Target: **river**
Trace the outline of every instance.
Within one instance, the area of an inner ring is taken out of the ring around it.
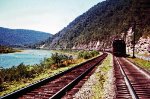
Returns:
[[[22,52],[11,53],[5,54],[0,54],[0,66],[4,68],[8,68],[10,67],[20,65],[18,64],[22,63],[26,65],[29,65],[38,64],[43,60],[45,59],[43,58],[47,58],[50,57],[52,52],[49,50],[22,50]]]

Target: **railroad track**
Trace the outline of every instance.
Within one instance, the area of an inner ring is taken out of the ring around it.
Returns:
[[[114,55],[114,67],[115,71],[116,85],[116,99],[150,99],[150,75],[143,71],[132,63],[125,59],[126,58],[119,57],[115,57]]]
[[[67,97],[76,93],[69,94],[71,93],[67,94],[66,93],[69,91],[76,85],[78,85],[80,81],[84,82],[86,77],[86,79],[87,79],[93,70],[95,66],[102,62],[107,55],[105,52],[104,54],[100,56],[88,61],[89,62],[82,63],[82,64],[72,68],[68,70],[54,76],[43,80],[44,81],[41,81],[21,89],[17,91],[7,95],[3,97],[0,98],[5,99],[59,99],[63,97],[64,97],[65,93],[67,96]],[[75,92],[74,90],[73,92]],[[81,84],[80,85],[81,87]]]

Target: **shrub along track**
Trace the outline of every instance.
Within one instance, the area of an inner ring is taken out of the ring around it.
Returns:
[[[87,79],[91,74],[95,66],[102,62],[107,55],[105,52],[104,54],[100,56],[88,61],[70,69],[52,77],[46,79],[35,84],[29,86],[25,88],[19,90],[13,93],[6,95],[8,96],[1,97],[4,99],[17,99],[15,98],[24,99],[54,99],[58,99],[62,97],[66,94],[67,91],[71,90],[74,86],[78,84],[78,82],[82,80],[85,81],[85,77]],[[75,92],[77,91],[72,91]],[[76,93],[71,93],[74,94]],[[67,96],[68,98],[68,93]],[[86,76],[87,75],[89,76]],[[80,85],[81,87],[81,84]]]
[[[124,58],[119,57],[115,57],[114,55],[114,67],[115,71],[116,85],[116,99],[150,99],[150,75],[146,73],[142,70],[140,69],[136,66]]]

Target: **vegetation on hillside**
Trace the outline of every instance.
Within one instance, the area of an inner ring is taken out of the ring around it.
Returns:
[[[31,30],[21,29],[12,29],[0,27],[0,44],[3,45],[11,46],[16,47],[22,47],[35,44],[36,43],[38,43],[42,41],[47,40],[50,36],[51,38],[52,34],[38,31]]]
[[[126,34],[129,27],[133,27],[134,20],[137,23],[135,32],[136,36],[136,40],[137,40],[143,35],[149,35],[150,33],[150,27],[149,29],[150,23],[150,13],[149,15],[150,9],[150,1],[148,0],[106,0],[96,5],[90,9],[85,13],[78,17],[66,27],[58,33],[57,34],[53,36],[53,40],[50,40],[49,44],[45,43],[51,47],[49,48],[71,48],[79,44],[87,44],[91,41],[102,41],[106,42],[109,47],[111,41],[114,36],[118,35],[120,36],[123,32]]]

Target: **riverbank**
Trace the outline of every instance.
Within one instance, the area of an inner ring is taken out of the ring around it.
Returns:
[[[78,55],[79,51],[75,51],[67,50],[52,50],[53,53],[57,53],[62,54],[69,56],[72,56],[73,59],[77,59],[78,57]]]
[[[4,69],[5,68],[0,68],[0,96],[2,96],[9,93],[24,87],[28,85],[36,82],[48,77],[53,76],[53,75],[65,70],[72,67],[73,65],[79,63],[79,60],[75,60],[69,59],[69,57],[62,55],[54,54],[50,57],[52,58],[43,59],[45,60],[40,63],[40,64],[31,65],[27,65],[21,64],[15,67],[8,68]],[[54,61],[58,58],[60,58],[61,56],[61,59],[58,64],[58,61]]]
[[[39,64],[34,65],[30,66],[22,64],[19,65],[19,66],[6,69],[0,68],[0,87],[0,96],[2,96],[24,87],[41,80],[52,76],[63,71],[64,71],[77,65],[88,60],[88,59],[79,58],[77,59],[73,59],[65,55],[60,54],[59,56],[56,52],[56,54],[52,54],[51,58],[46,58]],[[62,59],[59,61],[54,61],[58,59]],[[97,56],[94,56],[91,58],[95,57]]]
[[[2,54],[6,53],[4,54],[9,53],[22,52],[22,50],[17,49],[5,46],[0,45],[0,54]]]

